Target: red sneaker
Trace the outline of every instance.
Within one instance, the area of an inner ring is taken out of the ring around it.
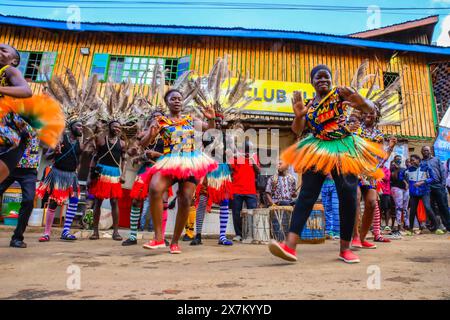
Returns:
[[[362,248],[367,249],[376,249],[377,247],[376,245],[367,241],[363,241],[362,243],[361,241]]]
[[[375,242],[380,242],[388,243],[392,242],[388,239],[381,236],[379,236],[375,238],[374,239]]]
[[[181,252],[181,250],[179,246],[177,245],[179,244],[171,244],[170,247],[170,253],[173,254],[180,254]]]
[[[149,249],[153,249],[164,248],[166,247],[164,240],[159,241],[155,240],[150,240],[149,242],[143,245],[143,248]]]
[[[272,239],[269,244],[269,249],[272,254],[278,257],[288,261],[297,261],[296,252],[296,250],[294,249],[289,248],[286,244],[282,243],[278,243],[277,241]]]
[[[346,250],[345,250],[339,254],[339,259],[344,261],[345,262],[350,264],[355,263],[359,263],[360,261],[359,257],[355,254],[349,249],[348,249]]]
[[[362,248],[362,245],[360,239],[353,239],[351,243],[351,247],[356,248]]]
[[[50,239],[49,235],[43,235],[43,236],[39,238],[39,242],[46,242],[50,241]]]

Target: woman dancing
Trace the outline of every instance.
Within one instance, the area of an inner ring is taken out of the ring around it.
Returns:
[[[296,250],[297,242],[320,192],[326,176],[331,173],[336,185],[339,201],[339,211],[341,227],[341,234],[339,259],[349,263],[356,263],[360,261],[358,257],[349,248],[352,235],[356,209],[356,194],[359,174],[364,173],[377,178],[382,178],[382,171],[376,168],[378,163],[377,157],[385,157],[384,151],[377,145],[351,134],[345,123],[348,105],[355,109],[368,112],[376,108],[370,100],[364,98],[353,89],[346,87],[332,88],[332,77],[330,69],[324,65],[317,65],[311,72],[311,82],[316,92],[315,97],[304,104],[301,93],[294,91],[293,106],[295,117],[291,129],[298,135],[302,134],[307,125],[312,134],[286,150],[281,157],[285,163],[293,165],[297,172],[302,173],[302,187],[293,212],[289,233],[285,242],[280,244],[273,239],[269,245],[269,249],[272,254],[288,261],[297,261]]]
[[[165,244],[162,233],[163,195],[173,183],[178,183],[178,211],[173,235],[170,247],[170,253],[175,254],[181,253],[178,242],[187,220],[190,205],[197,185],[204,176],[218,167],[217,162],[199,150],[195,150],[194,141],[195,128],[207,129],[215,127],[215,111],[210,105],[202,109],[203,114],[208,120],[207,124],[188,116],[181,115],[183,108],[183,96],[180,90],[172,89],[165,94],[164,100],[169,109],[169,115],[160,117],[153,121],[146,135],[141,142],[144,147],[150,143],[159,133],[164,141],[164,154],[152,167],[147,170],[146,175],[151,175],[150,186],[150,204],[155,232],[155,238],[142,246],[148,249],[164,248]]]

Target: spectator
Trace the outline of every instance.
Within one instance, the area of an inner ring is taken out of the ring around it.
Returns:
[[[401,236],[400,232],[402,228],[402,216],[404,221],[404,225],[409,226],[408,206],[409,200],[409,193],[408,184],[406,180],[406,168],[401,167],[402,160],[401,156],[397,155],[391,163],[391,178],[390,182],[391,188],[391,192],[395,205],[395,214],[397,225],[397,229],[392,231],[392,236],[397,238]]]
[[[390,169],[384,166],[382,169],[384,173],[383,179],[379,182],[380,190],[380,209],[382,217],[385,221],[385,226],[384,231],[391,231],[391,228],[389,226],[389,221],[391,217],[391,185],[390,187],[391,174]],[[398,235],[393,234],[392,237],[394,239],[398,239]]]
[[[270,177],[268,180],[265,191],[267,198],[269,206],[277,205],[284,206],[293,205],[295,201],[296,195],[296,188],[295,179],[288,171],[288,167],[280,161],[278,165],[278,173]]]
[[[328,175],[325,180],[324,185],[323,183],[321,194],[324,207],[325,215],[325,230],[327,238],[331,239],[336,240],[340,239],[340,231],[339,208],[339,204],[336,186],[334,181],[331,175]]]
[[[236,156],[232,165],[231,163],[233,186],[232,188],[233,192],[232,211],[233,219],[233,223],[236,235],[233,239],[233,241],[242,241],[242,224],[241,213],[244,201],[246,204],[247,209],[255,209],[257,206],[256,176],[260,171],[260,166],[258,158],[256,154],[250,154],[251,143],[247,139],[244,146],[244,154]]]
[[[430,186],[430,190],[431,202],[435,202],[438,208],[437,212],[440,217],[443,224],[448,231],[450,231],[450,215],[449,211],[447,194],[446,185],[447,176],[445,171],[445,167],[439,159],[431,155],[431,150],[429,146],[424,146],[421,151],[423,158],[422,162],[428,166],[433,172],[435,179]]]
[[[409,230],[406,235],[412,235],[413,233],[414,220],[417,215],[417,207],[421,199],[425,208],[427,217],[429,218],[432,224],[429,230],[438,234],[442,234],[441,230],[438,231],[438,223],[431,206],[430,195],[430,186],[435,180],[434,174],[431,168],[429,168],[425,161],[423,163],[418,155],[411,155],[410,162],[411,165],[407,172],[409,186],[410,200],[410,207]],[[422,230],[424,226],[420,225],[420,230]]]

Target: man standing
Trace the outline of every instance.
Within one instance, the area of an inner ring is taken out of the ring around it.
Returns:
[[[236,157],[233,164],[231,166],[233,172],[232,175],[233,184],[232,188],[233,192],[233,202],[232,206],[233,222],[236,235],[233,239],[233,241],[242,241],[242,226],[241,213],[244,201],[245,201],[247,209],[254,209],[257,207],[256,176],[260,171],[259,161],[256,154],[250,154],[250,149],[251,145],[249,140],[245,140],[244,155]]]
[[[37,168],[40,162],[39,145],[39,140],[34,136],[27,141],[25,152],[14,170],[10,174],[0,185],[0,195],[2,195],[10,186],[16,180],[20,185],[22,193],[22,199],[19,214],[18,223],[10,242],[10,247],[21,248],[26,248],[27,246],[25,242],[23,242],[24,238],[23,235],[26,229],[33,208],[36,189],[37,175]]]
[[[97,164],[91,170],[89,180],[88,178],[89,192],[95,197],[94,210],[94,220],[93,233],[89,239],[94,240],[99,239],[99,233],[98,228],[101,211],[101,206],[104,199],[110,199],[112,211],[113,225],[113,232],[112,239],[118,241],[123,240],[118,231],[119,215],[118,199],[122,197],[122,189],[121,184],[125,182],[124,175],[126,165],[125,154],[125,141],[121,139],[121,125],[119,121],[114,120],[109,122],[108,127],[108,132],[106,136],[98,136],[96,142],[96,155],[93,161]]]
[[[446,179],[445,168],[439,159],[431,155],[431,148],[428,146],[423,146],[421,152],[423,157],[422,162],[428,166],[433,172],[435,179],[430,186],[430,191],[431,201],[437,204],[438,209],[438,213],[441,218],[442,222],[447,230],[450,231],[450,216],[446,188]]]
[[[266,190],[265,190],[269,205],[272,206],[274,205],[285,206],[293,205],[295,201],[296,195],[296,188],[295,179],[288,171],[288,167],[280,161],[278,165],[278,173],[270,177],[267,183]]]

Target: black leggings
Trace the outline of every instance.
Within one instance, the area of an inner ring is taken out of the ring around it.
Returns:
[[[410,203],[410,208],[409,229],[413,230],[415,218],[417,215],[417,211],[418,205],[420,200],[422,200],[426,212],[427,218],[431,221],[432,225],[430,229],[432,231],[436,231],[439,226],[439,225],[433,210],[431,206],[430,194],[425,194],[427,195],[419,196],[412,196],[411,195],[409,205]]]
[[[4,162],[7,167],[8,167],[10,174],[13,172],[24,153],[26,148],[26,146],[29,140],[29,134],[27,133],[23,133],[22,132],[20,141],[18,146],[1,155],[0,156],[0,160]]]
[[[358,178],[353,175],[339,175],[336,170],[333,170],[332,175],[335,182],[337,192],[339,201],[340,231],[340,236],[342,240],[351,241],[355,220],[357,200],[357,194]],[[309,217],[313,207],[321,191],[322,186],[326,176],[320,172],[307,171],[302,176],[302,187],[298,198],[296,202],[289,231],[300,235]]]

